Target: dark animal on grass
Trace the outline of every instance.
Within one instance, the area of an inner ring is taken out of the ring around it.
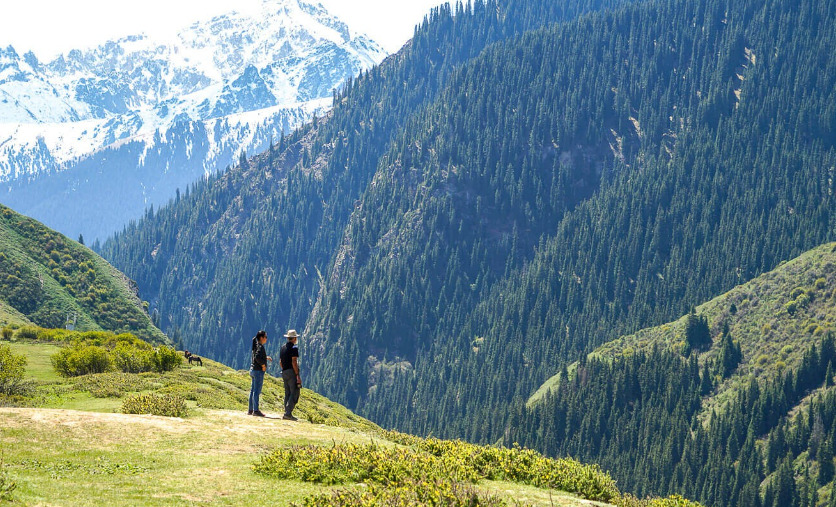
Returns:
[[[196,363],[201,366],[203,366],[201,358],[193,354],[187,350],[184,353],[185,358],[188,359],[189,364]]]

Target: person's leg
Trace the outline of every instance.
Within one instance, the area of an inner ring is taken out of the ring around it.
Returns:
[[[295,388],[295,375],[292,369],[283,370],[282,375],[285,393],[284,401],[285,415],[290,415],[294,404],[291,403],[293,398],[293,388]]]
[[[255,382],[254,370],[250,369],[249,373],[251,377],[251,389],[249,394],[248,403],[248,413],[251,414],[254,410],[254,404]]]
[[[286,407],[286,412],[288,415],[292,415],[292,412],[297,404],[299,399],[300,391],[299,387],[297,386],[295,376],[290,385],[291,385],[292,393],[290,397],[290,402],[288,407]]]
[[[261,371],[255,370],[253,378],[254,379],[253,386],[253,409],[254,413],[258,412],[260,411],[259,407],[260,395],[262,391],[265,371]]]

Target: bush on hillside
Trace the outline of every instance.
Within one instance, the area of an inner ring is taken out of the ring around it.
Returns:
[[[336,445],[332,447],[302,446],[279,448],[264,457],[254,467],[256,472],[281,478],[287,478],[326,484],[363,483],[372,482],[395,488],[406,486],[415,481],[458,483],[475,483],[483,479],[503,480],[574,493],[591,500],[608,501],[619,497],[619,492],[610,476],[594,465],[585,465],[569,459],[549,459],[534,451],[516,447],[512,449],[476,445],[458,441],[446,441],[435,439],[421,439],[391,432],[386,433],[393,441],[407,445],[412,448],[385,448],[374,445]]]
[[[31,340],[37,339],[38,335],[38,328],[31,326],[25,326],[17,330],[16,336],[17,339],[33,339]]]
[[[183,358],[174,348],[166,346],[159,346],[154,353],[154,362],[156,371],[161,372],[171,371],[182,364]]]
[[[314,495],[305,498],[301,505],[305,507],[339,507],[380,505],[385,506],[418,505],[441,505],[451,507],[486,507],[501,506],[506,504],[500,498],[476,491],[473,487],[457,483],[438,480],[431,481],[411,480],[401,486],[393,488],[372,484],[365,490],[342,489],[331,492]]]
[[[24,384],[24,378],[25,368],[27,361],[24,355],[14,354],[8,345],[0,345],[0,394],[12,395],[20,392]]]
[[[155,354],[153,350],[143,349],[124,342],[118,344],[111,353],[117,370],[127,373],[141,373],[155,370],[156,367]]]
[[[123,401],[121,412],[127,414],[132,414],[153,415],[171,417],[185,417],[189,414],[185,399],[179,396],[171,395],[142,394],[127,398]]]
[[[108,351],[101,347],[95,346],[84,346],[80,347],[64,348],[56,354],[52,356],[52,362],[53,366],[58,373],[65,377],[71,377],[89,374],[100,373],[105,373],[114,369],[114,363],[112,358]]]
[[[7,326],[2,329],[2,339],[7,341],[11,340],[14,334],[14,330],[10,327]]]
[[[701,507],[701,504],[688,500],[678,495],[674,495],[667,498],[657,498],[639,499],[630,495],[626,495],[613,502],[617,507]]]
[[[49,333],[49,337],[61,341],[71,341],[71,346],[63,350],[53,358],[53,363],[59,374],[66,376],[75,376],[93,373],[103,373],[109,371],[121,371],[126,373],[161,372],[170,371],[182,364],[182,357],[172,347],[162,346],[157,348],[131,334],[126,333],[117,335],[109,332],[95,331],[80,333],[61,333],[62,330],[44,330],[57,332]]]

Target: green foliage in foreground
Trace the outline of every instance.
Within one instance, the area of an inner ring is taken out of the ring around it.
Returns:
[[[0,501],[12,501],[12,494],[17,486],[16,482],[5,472],[5,463],[0,456]]]
[[[8,345],[0,345],[0,393],[8,395],[15,394],[19,392],[23,384],[26,362],[25,356],[14,354]]]
[[[570,459],[550,459],[533,450],[516,447],[510,448],[475,445],[458,440],[453,441],[430,438],[424,439],[394,432],[387,432],[387,437],[394,441],[415,447],[419,451],[438,457],[448,457],[473,467],[478,477],[493,480],[506,480],[546,488],[576,493],[590,500],[608,501],[620,495],[613,479],[596,465],[585,465]]]
[[[489,496],[476,490],[471,486],[437,479],[431,481],[409,480],[400,485],[388,487],[377,484],[372,484],[365,490],[342,489],[329,493],[314,495],[305,498],[301,504],[305,507],[385,506],[426,505],[452,507],[500,506],[506,504],[496,496]]]
[[[535,451],[518,447],[508,448],[475,445],[460,441],[449,441],[432,438],[424,439],[395,432],[382,432],[383,437],[399,445],[395,448],[373,444],[343,444],[326,447],[311,445],[278,447],[254,465],[255,472],[282,479],[291,479],[324,484],[368,484],[368,489],[348,488],[308,497],[303,501],[304,506],[347,505],[505,505],[502,499],[482,494],[472,487],[484,480],[501,480],[577,494],[589,500],[611,502],[628,507],[686,507],[699,505],[680,498],[638,500],[633,497],[623,497],[611,477],[596,465],[585,465],[570,459],[549,459]]]
[[[701,504],[688,500],[678,495],[674,495],[666,498],[639,499],[630,495],[625,495],[615,503],[620,507],[699,507]]]
[[[146,414],[170,417],[186,417],[189,412],[184,398],[174,395],[142,394],[126,398],[123,402],[121,412],[128,414]]]

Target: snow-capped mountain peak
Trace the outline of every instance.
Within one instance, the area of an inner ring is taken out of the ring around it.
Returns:
[[[177,33],[162,36],[130,35],[87,49],[74,49],[44,63],[30,52],[22,56],[12,47],[0,48],[0,181],[30,180],[40,173],[56,173],[71,169],[102,149],[115,149],[131,140],[152,144],[177,125],[193,123],[215,130],[203,164],[205,174],[231,163],[223,152],[254,152],[269,136],[276,137],[329,105],[333,90],[349,78],[381,61],[387,55],[374,41],[352,32],[345,23],[328,13],[321,5],[298,0],[264,0],[245,9],[194,22]],[[14,202],[13,192],[2,199]]]

